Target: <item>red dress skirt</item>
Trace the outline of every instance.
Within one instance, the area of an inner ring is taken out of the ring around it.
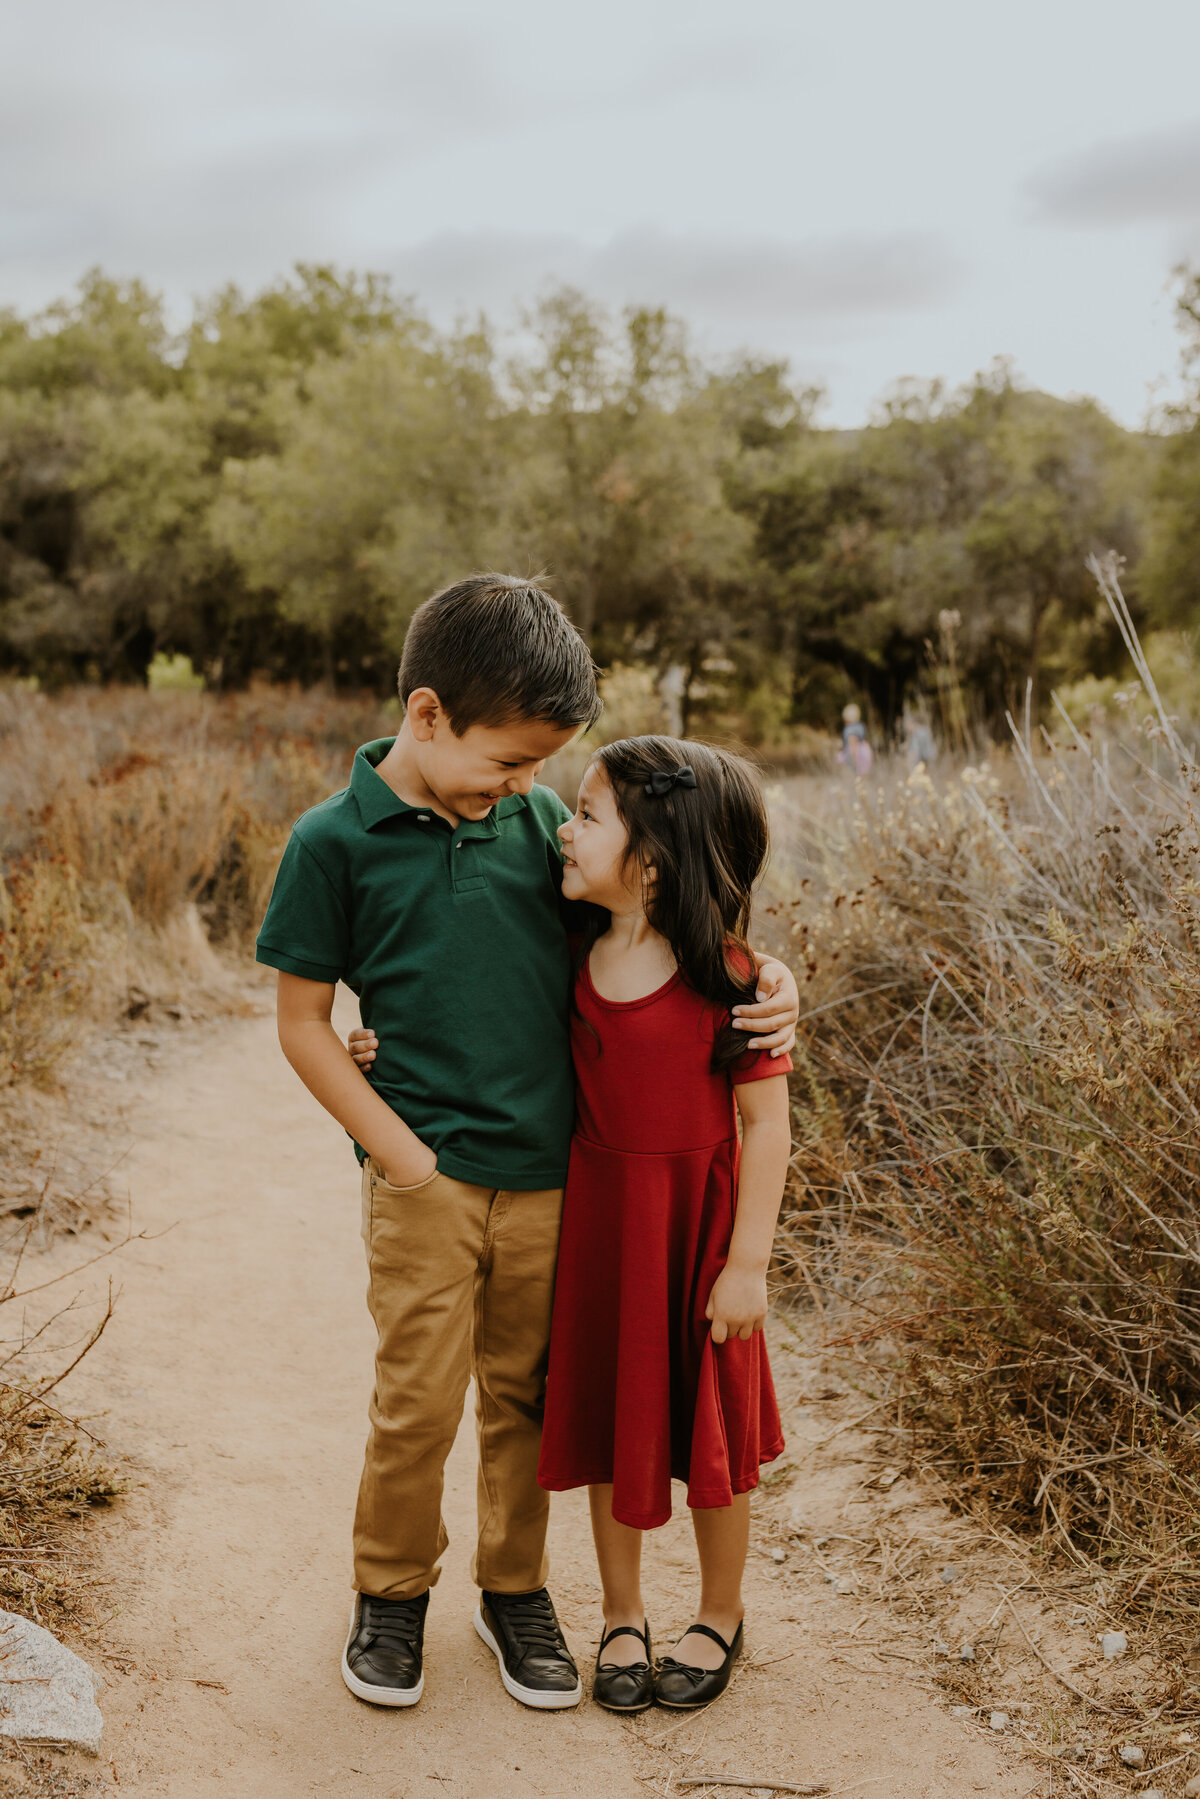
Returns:
[[[611,1002],[597,994],[585,965],[578,978],[571,1027],[577,1087],[576,1128],[571,1147],[555,1293],[539,1483],[549,1491],[612,1482],[614,1518],[638,1529],[660,1526],[671,1516],[670,1480],[686,1482],[689,1507],[720,1507],[757,1485],[759,1465],[780,1455],[783,1439],[764,1336],[713,1345],[704,1308],[728,1254],[736,1203],[738,1145],[732,1086],[790,1071],[791,1059],[748,1050],[726,1073],[711,1072],[712,1048],[722,1014],[675,975],[660,989],[634,1002]]]

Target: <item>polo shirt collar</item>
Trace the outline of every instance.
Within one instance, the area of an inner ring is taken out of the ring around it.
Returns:
[[[350,787],[366,829],[371,830],[388,818],[430,810],[411,805],[401,799],[378,773],[377,766],[394,744],[395,737],[374,740],[360,747],[355,754],[351,772]],[[461,821],[455,834],[462,837],[494,837],[499,834],[500,820],[524,809],[528,803],[524,795],[512,794],[501,798],[484,819]]]

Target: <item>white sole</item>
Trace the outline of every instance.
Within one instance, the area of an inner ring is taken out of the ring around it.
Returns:
[[[357,1596],[352,1604],[350,1626],[346,1645],[341,1662],[341,1674],[345,1685],[356,1697],[368,1703],[383,1707],[400,1708],[415,1705],[422,1696],[424,1688],[424,1671],[415,1687],[390,1689],[369,1684],[359,1679],[352,1671],[348,1663],[348,1648],[356,1628],[358,1608]]]
[[[507,1692],[522,1704],[535,1709],[567,1709],[579,1704],[582,1698],[582,1682],[577,1680],[575,1690],[568,1692],[548,1692],[523,1686],[512,1678],[506,1668],[502,1651],[484,1619],[481,1607],[477,1607],[473,1622],[477,1633],[496,1656],[503,1684]]]

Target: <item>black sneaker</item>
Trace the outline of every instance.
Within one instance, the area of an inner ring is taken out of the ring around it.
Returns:
[[[582,1687],[577,1668],[565,1642],[548,1592],[544,1587],[531,1593],[512,1595],[482,1592],[474,1623],[479,1636],[496,1655],[505,1689],[524,1705],[539,1709],[564,1709],[580,1703]]]
[[[428,1591],[413,1599],[389,1599],[357,1593],[352,1611],[350,1629],[341,1664],[342,1677],[348,1689],[360,1699],[380,1706],[401,1707],[415,1705],[423,1694],[423,1632],[429,1600]]]

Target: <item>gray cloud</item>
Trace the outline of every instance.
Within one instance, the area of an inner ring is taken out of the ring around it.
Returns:
[[[1159,132],[1099,143],[1088,150],[1054,162],[1037,171],[1026,183],[1026,192],[1034,205],[1036,218],[1044,222],[1091,226],[1118,225],[1156,221],[1179,222],[1200,219],[1200,121]]]
[[[965,270],[941,238],[931,233],[852,234],[793,242],[712,234],[676,234],[647,228],[619,233],[602,246],[589,246],[570,236],[479,232],[441,234],[397,255],[393,263],[400,283],[437,313],[481,308],[501,317],[548,282],[567,282],[610,304],[664,304],[723,330],[759,331],[798,323],[831,325],[930,307],[945,299],[960,285]]]
[[[0,69],[0,234],[4,263],[2,302],[55,280],[72,281],[90,261],[176,287],[204,286],[235,272],[244,280],[263,280],[298,257],[363,260],[351,208],[374,185],[406,180],[410,171],[442,146],[450,119],[456,140],[473,146],[517,131],[533,89],[507,68],[488,34],[360,21],[353,33],[311,33],[301,13],[273,33],[263,29],[272,15],[261,13],[233,37],[218,5],[215,15],[197,10],[169,41],[146,41],[122,59],[103,53],[93,19],[80,14],[56,61],[35,34],[13,44]]]

